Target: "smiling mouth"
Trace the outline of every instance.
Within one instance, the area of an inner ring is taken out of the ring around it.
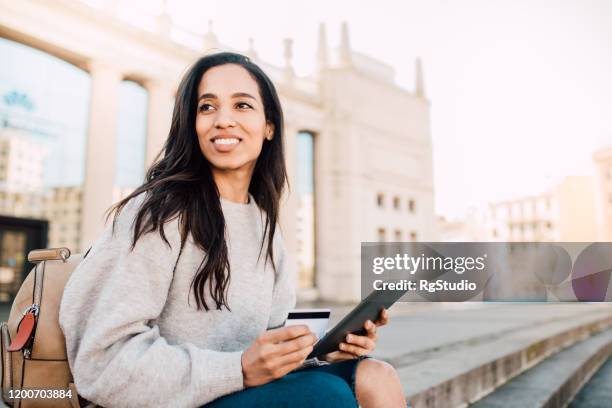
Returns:
[[[222,145],[232,145],[236,144],[240,142],[240,139],[236,138],[217,138],[213,140],[214,145],[215,144]]]

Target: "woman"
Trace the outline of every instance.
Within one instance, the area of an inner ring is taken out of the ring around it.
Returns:
[[[179,86],[169,135],[163,153],[147,173],[146,182],[114,207],[114,220],[75,271],[66,286],[60,309],[60,323],[65,335],[69,361],[80,396],[105,407],[145,407],[314,406],[356,406],[355,395],[362,406],[406,406],[395,370],[385,363],[361,358],[375,348],[376,324],[366,322],[367,336],[351,335],[338,351],[325,356],[333,364],[292,372],[301,366],[316,340],[305,326],[281,327],[295,302],[295,292],[286,264],[286,254],[277,225],[279,202],[286,180],[283,150],[283,115],[275,87],[261,69],[245,57],[234,53],[220,53],[200,58],[186,74]],[[385,324],[388,318],[385,310],[378,324]]]

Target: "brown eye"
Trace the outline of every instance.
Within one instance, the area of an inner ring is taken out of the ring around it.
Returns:
[[[240,109],[252,109],[252,106],[245,102],[240,102],[236,104],[236,107]]]
[[[215,108],[212,105],[208,104],[202,104],[198,109],[199,112],[204,112],[209,111],[213,108]]]

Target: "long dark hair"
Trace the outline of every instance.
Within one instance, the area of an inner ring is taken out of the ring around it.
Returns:
[[[230,267],[225,236],[225,221],[222,211],[219,192],[211,172],[211,165],[201,151],[195,129],[195,125],[199,84],[204,73],[212,67],[227,64],[237,64],[246,69],[257,83],[264,107],[266,121],[273,124],[274,134],[271,140],[265,140],[255,166],[249,188],[249,192],[266,215],[265,225],[260,250],[260,256],[267,236],[267,250],[264,264],[269,259],[276,273],[276,267],[273,256],[273,239],[279,214],[279,202],[287,180],[283,147],[283,115],[279,99],[274,85],[265,73],[247,57],[236,53],[223,52],[202,57],[193,64],[182,79],[177,92],[169,135],[164,146],[147,172],[144,183],[128,196],[110,208],[107,217],[114,211],[113,228],[122,209],[130,200],[142,193],[147,193],[135,219],[131,250],[135,247],[137,240],[144,234],[158,230],[163,241],[170,246],[162,228],[166,222],[178,217],[181,237],[181,251],[189,232],[198,247],[206,252],[192,283],[198,309],[211,310],[204,298],[204,292],[207,285],[217,311],[224,306],[229,310],[226,297],[230,276]]]

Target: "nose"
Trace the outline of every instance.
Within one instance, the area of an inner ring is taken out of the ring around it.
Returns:
[[[217,111],[216,119],[214,125],[216,128],[220,128],[235,127],[236,123],[232,115],[231,108],[230,110],[222,108]]]

